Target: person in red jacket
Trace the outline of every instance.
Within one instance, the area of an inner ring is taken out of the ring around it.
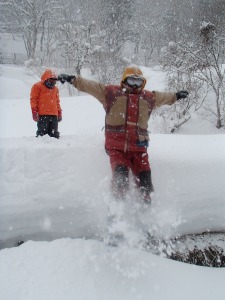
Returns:
[[[133,173],[141,198],[147,204],[151,203],[151,198],[150,194],[153,190],[153,186],[151,176],[151,170],[148,157],[147,149],[149,140],[148,129],[148,123],[152,110],[166,104],[171,105],[181,98],[187,98],[188,91],[180,91],[176,93],[164,93],[155,91],[153,92],[144,90],[146,80],[138,66],[132,65],[125,69],[122,78],[120,85],[105,85],[101,83],[85,79],[80,76],[62,74],[57,78],[63,83],[66,81],[74,85],[80,91],[86,92],[98,99],[103,106],[106,112],[105,125],[105,148],[110,158],[110,162],[112,170],[112,191],[115,198],[125,198],[129,184],[129,169]]]
[[[31,90],[30,97],[30,102],[32,113],[33,120],[37,123],[37,128],[36,136],[42,136],[47,134],[51,137],[59,138],[60,134],[58,131],[58,122],[62,121],[62,113],[59,96],[59,89],[55,86],[58,79],[58,77],[52,70],[48,69],[41,75],[41,81],[34,84]]]

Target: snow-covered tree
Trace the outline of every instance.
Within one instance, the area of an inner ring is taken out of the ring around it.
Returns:
[[[169,69],[169,85],[177,89],[183,88],[191,91],[192,98],[196,105],[196,109],[200,105],[216,118],[216,127],[221,128],[224,124],[225,102],[225,71],[224,67],[225,59],[224,55],[225,47],[225,35],[220,36],[216,34],[216,26],[209,22],[203,22],[200,27],[198,39],[190,43],[186,43],[185,41],[172,42],[164,49],[162,57],[162,62],[165,68]],[[209,101],[208,100],[207,104],[203,103],[204,97],[206,97],[200,89],[203,85],[206,92],[210,91],[214,96],[214,103]]]
[[[127,41],[130,41],[132,38],[132,33],[135,26],[132,19],[134,7],[134,2],[127,0],[122,1],[118,0],[108,0],[110,1],[101,0],[101,10],[98,15],[98,22],[100,29],[101,52],[99,50],[99,58],[101,55],[103,60],[108,59],[107,60],[107,71],[105,68],[105,62],[103,61],[103,66],[98,65],[104,72],[104,77],[102,76],[101,80],[107,82],[108,80],[113,81],[118,80],[117,73],[121,77],[121,72],[124,66],[129,60],[127,60],[126,53],[123,51]]]
[[[34,59],[36,53],[38,40],[38,36],[42,29],[42,33],[45,25],[45,21],[49,18],[56,8],[55,5],[55,0],[47,1],[49,0],[9,0],[2,3],[8,13],[4,16],[6,27],[12,32],[17,32],[21,34],[23,39],[27,54],[28,59]]]
[[[91,37],[92,32],[92,28],[96,24],[92,23],[86,26],[82,26],[69,22],[59,25],[58,32],[58,45],[61,49],[62,56],[65,58],[66,66],[64,66],[68,69],[74,70],[75,68],[77,74],[80,74],[82,68],[87,61],[89,57],[92,50],[92,41]]]

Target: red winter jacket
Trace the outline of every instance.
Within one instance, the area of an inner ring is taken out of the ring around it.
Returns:
[[[176,100],[176,95],[172,93],[150,92],[143,89],[145,82],[137,94],[133,94],[126,91],[121,83],[121,86],[107,85],[82,78],[83,77],[77,76],[73,83],[78,90],[89,93],[101,102],[106,112],[105,125],[105,146],[108,151],[113,149],[126,152],[131,151],[146,152],[147,141],[149,140],[148,133],[148,121],[151,114],[152,110],[165,104],[173,104]],[[127,68],[123,74],[122,81],[128,76],[136,75],[141,76],[141,69]]]
[[[130,151],[145,152],[149,138],[147,128],[147,121],[155,104],[155,98],[153,93],[145,90],[138,94],[128,94],[123,91],[120,86],[105,86],[105,93],[106,103],[105,107],[106,113],[105,136],[106,137],[105,144],[106,149],[113,149],[120,150],[125,152]]]

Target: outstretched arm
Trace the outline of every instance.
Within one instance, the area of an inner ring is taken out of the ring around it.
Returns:
[[[66,81],[73,85],[80,91],[85,92],[91,95],[97,99],[105,106],[106,102],[105,97],[105,85],[101,83],[86,79],[82,78],[81,76],[77,76],[71,75],[62,74],[58,76],[58,80],[62,83],[64,83]]]
[[[104,105],[106,104],[105,95],[105,85],[101,83],[90,80],[85,79],[79,76],[78,77],[77,76],[75,81],[74,79],[73,85],[80,91],[86,92],[96,98]]]
[[[176,93],[167,93],[154,91],[155,99],[155,107],[157,108],[163,105],[171,105],[175,103],[176,101],[187,97],[189,93],[186,91],[179,91]]]

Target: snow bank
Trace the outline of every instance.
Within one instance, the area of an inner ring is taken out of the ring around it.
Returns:
[[[77,136],[69,137],[65,137],[60,140],[54,139],[45,136],[41,138],[35,138],[1,139],[0,156],[1,157],[0,166],[3,176],[0,184],[1,194],[0,214],[1,222],[0,236],[2,240],[10,239],[15,236],[20,239],[28,239],[28,237],[34,239],[52,239],[63,236],[69,237],[96,236],[98,233],[98,226],[101,227],[102,219],[106,218],[105,205],[103,195],[106,189],[104,185],[109,184],[108,173],[108,163],[101,140],[96,140],[92,137],[88,138],[89,144],[88,148],[85,146],[81,137]],[[101,169],[101,173],[96,171]]]
[[[19,247],[0,251],[0,278],[2,299],[33,300],[45,299],[52,300],[88,299],[97,300],[101,299],[114,300],[126,300],[148,299],[161,300],[167,299],[180,300],[201,299],[207,300],[223,298],[225,293],[224,281],[225,269],[210,269],[176,262],[158,257],[139,250],[124,248],[109,249],[100,242],[80,240],[61,239],[50,243],[28,242]]]
[[[85,136],[89,143],[87,147],[82,136],[64,136],[59,140],[45,136],[41,138],[32,137],[28,138],[0,139],[0,167],[2,171],[2,176],[0,186],[0,194],[1,198],[0,209],[1,226],[0,231],[1,240],[20,239],[38,239],[51,240],[58,237],[93,237],[102,238],[106,226],[107,204],[110,198],[109,191],[111,172],[108,158],[104,150],[104,142],[103,135],[95,136]],[[150,231],[156,236],[169,237],[179,234],[193,233],[211,230],[223,230],[225,226],[225,187],[224,183],[225,173],[225,139],[223,135],[202,136],[160,135],[152,135],[149,149],[149,153],[155,189],[151,210],[147,222]],[[138,199],[132,199],[133,206]]]

